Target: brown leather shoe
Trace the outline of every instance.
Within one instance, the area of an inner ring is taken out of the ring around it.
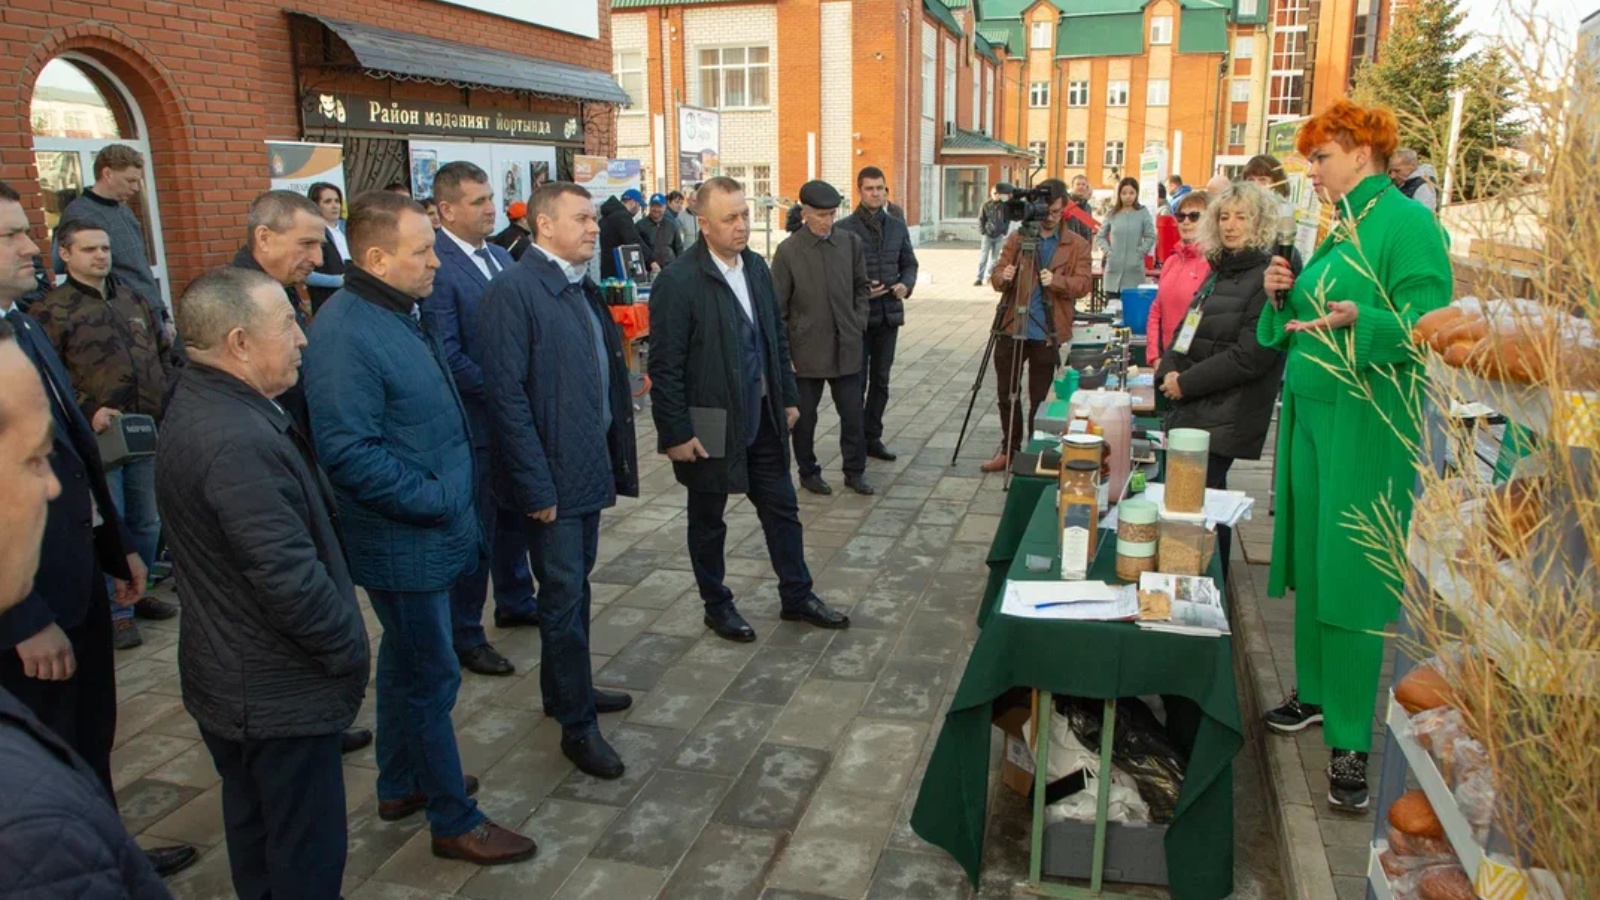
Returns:
[[[423,792],[418,793],[397,800],[379,801],[378,810],[380,819],[384,821],[400,821],[426,808],[427,798]],[[464,779],[466,796],[474,796],[479,788],[479,781],[475,776],[466,775]]]
[[[1004,472],[1007,468],[1009,464],[1009,458],[1008,454],[1000,453],[990,460],[980,465],[980,471],[986,473],[995,473]]]
[[[499,826],[491,821],[486,820],[476,828],[453,838],[432,837],[432,852],[436,857],[460,860],[484,866],[504,865],[523,861],[531,858],[537,853],[537,844],[533,840]]]

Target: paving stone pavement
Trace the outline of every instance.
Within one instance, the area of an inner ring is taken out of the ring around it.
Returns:
[[[602,727],[629,767],[625,778],[605,783],[576,772],[558,750],[559,727],[539,711],[537,633],[485,626],[495,646],[518,666],[514,678],[464,677],[454,715],[465,770],[482,778],[481,806],[495,820],[535,836],[541,851],[528,863],[488,870],[431,857],[423,817],[387,824],[376,817],[374,756],[370,748],[345,759],[350,846],[344,894],[352,900],[422,900],[439,897],[625,900],[955,899],[1009,897],[1026,875],[1028,823],[1024,801],[994,782],[983,881],[975,893],[950,857],[914,836],[907,822],[938,729],[973,642],[987,547],[1005,502],[1000,478],[976,471],[999,442],[991,376],[979,396],[974,429],[957,467],[949,461],[992,316],[994,295],[971,284],[975,248],[920,248],[923,276],[900,337],[885,435],[900,459],[868,467],[876,497],[844,492],[831,409],[821,415],[818,455],[840,490],[829,498],[800,494],[808,558],[820,595],[853,615],[852,628],[834,633],[779,620],[776,587],[755,513],[744,499],[729,505],[728,583],[760,638],[751,645],[723,642],[703,628],[685,547],[684,499],[643,415],[639,435],[643,495],[604,514],[594,589],[593,665],[599,685],[633,691],[636,704],[625,714],[602,717]],[[188,841],[203,847],[203,860],[170,883],[178,898],[232,897],[221,818],[219,779],[179,696],[175,622],[143,624],[145,646],[118,655],[119,725],[113,768],[124,819],[142,844]],[[1236,766],[1237,897],[1285,897],[1265,805],[1261,759],[1247,746]],[[371,693],[357,724],[373,724]],[[375,642],[381,628],[367,609],[366,625]]]

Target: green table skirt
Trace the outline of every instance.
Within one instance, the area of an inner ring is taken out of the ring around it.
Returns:
[[[1165,845],[1174,900],[1218,900],[1231,894],[1233,883],[1233,790],[1231,761],[1244,741],[1233,672],[1231,639],[1198,637],[1143,631],[1131,623],[1048,621],[992,615],[982,629],[937,741],[910,822],[916,834],[951,853],[977,885],[982,861],[989,782],[991,703],[1013,687],[1029,687],[1061,694],[1099,699],[1152,695],[1166,696],[1170,732],[1189,753],[1189,764]],[[1012,556],[1041,555],[1057,560],[1051,572],[1027,572],[1019,557],[1011,565],[1008,577],[1019,580],[1059,579],[1054,498],[1039,486],[1030,519]],[[1102,532],[1102,545],[1090,577],[1114,582],[1115,534]],[[1214,558],[1210,574],[1220,583],[1220,562]]]

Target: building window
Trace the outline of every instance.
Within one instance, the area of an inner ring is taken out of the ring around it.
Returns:
[[[922,62],[922,105],[921,112],[923,117],[931,119],[935,117],[937,108],[936,96],[937,86],[937,63],[933,47],[925,46]]]
[[[1238,0],[1238,16],[1241,18],[1247,18],[1255,16],[1258,11],[1258,0]]]
[[[1304,87],[1303,74],[1275,74],[1271,76],[1267,114],[1269,118],[1294,118],[1302,115],[1302,98]]]
[[[704,48],[699,50],[699,100],[702,106],[719,109],[764,108],[771,106],[769,87],[769,47],[736,47]]]
[[[1230,102],[1237,103],[1246,103],[1250,100],[1251,86],[1251,81],[1247,78],[1235,78],[1231,80],[1230,89]]]
[[[1107,107],[1127,107],[1129,103],[1129,82],[1125,80],[1116,80],[1108,82],[1107,99]]]
[[[1068,141],[1065,147],[1063,166],[1069,168],[1081,168],[1086,166],[1086,141]]]
[[[937,201],[936,194],[937,187],[936,172],[936,167],[931,165],[923,165],[921,169],[921,194],[919,200],[919,223],[925,225],[932,224]]]
[[[635,110],[642,111],[647,107],[644,83],[644,66],[643,53],[639,51],[622,51],[613,53],[613,72],[616,82],[629,96],[630,102],[623,107],[626,110]]]
[[[1229,123],[1228,134],[1228,145],[1231,147],[1244,147],[1246,140],[1247,123],[1239,122]]]
[[[1050,85],[1048,81],[1040,81],[1030,83],[1029,100],[1030,107],[1037,108],[1048,107],[1049,103]]]
[[[1089,81],[1073,81],[1069,83],[1068,107],[1087,107],[1089,103]]]
[[[942,220],[976,220],[986,199],[988,171],[986,167],[944,167],[943,172]]]
[[[1121,141],[1106,141],[1103,156],[1103,166],[1111,168],[1121,168],[1125,161],[1125,143]]]
[[[1031,26],[1030,48],[1049,50],[1052,45],[1052,25],[1048,22],[1034,22]]]
[[[996,74],[991,70],[985,84],[984,110],[983,117],[983,130],[985,134],[994,135],[993,116],[995,84]]]
[[[1254,46],[1255,42],[1253,37],[1248,35],[1239,35],[1234,38],[1233,45],[1233,58],[1236,60],[1252,59]]]
[[[945,41],[944,95],[944,122],[949,126],[954,126],[956,121],[957,99],[957,65],[954,41]]]
[[[1303,71],[1306,63],[1306,33],[1303,29],[1292,31],[1279,31],[1274,36],[1272,62],[1271,69],[1275,71]]]
[[[1351,51],[1351,59],[1358,62],[1371,59],[1375,51],[1377,23],[1375,14],[1372,8],[1372,0],[1358,0],[1354,18]]]
[[[1147,82],[1147,98],[1146,105],[1150,107],[1164,107],[1169,105],[1170,82],[1166,79],[1153,79]]]
[[[1172,16],[1153,16],[1150,21],[1150,45],[1170,45],[1172,41]]]
[[[1028,149],[1032,157],[1034,166],[1041,166],[1044,164],[1046,152],[1046,143],[1042,141],[1033,141],[1029,142]]]
[[[1307,25],[1308,16],[1310,5],[1310,0],[1275,0],[1273,23],[1276,28],[1293,27],[1303,27]]]

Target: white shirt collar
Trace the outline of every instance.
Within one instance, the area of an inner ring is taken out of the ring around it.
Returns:
[[[575,284],[581,283],[587,275],[587,266],[575,266],[556,256],[547,249],[535,242],[531,244],[532,248],[537,250],[560,268],[569,282]]]
[[[743,269],[743,265],[742,254],[736,255],[735,260],[732,264],[725,263],[721,257],[714,252],[710,252],[708,247],[708,250],[713,260],[725,277],[737,273],[742,273]]]
[[[480,247],[474,247],[455,234],[447,228],[441,228],[440,231],[446,235],[455,243],[470,257],[474,255]],[[480,246],[488,246],[486,242]]]
[[[8,302],[3,309],[0,309],[0,317],[8,315],[16,308],[15,301],[11,302]]]

